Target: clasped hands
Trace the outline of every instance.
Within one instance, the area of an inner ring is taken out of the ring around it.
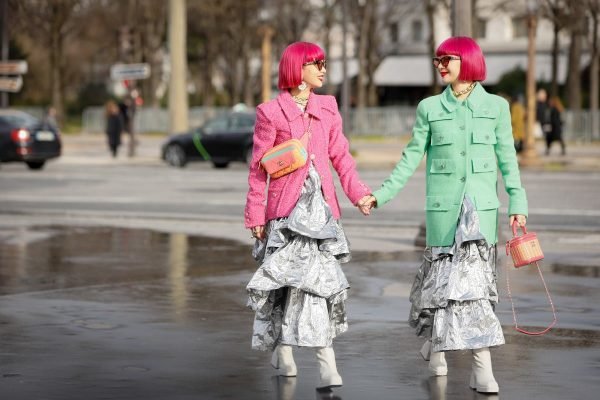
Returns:
[[[375,206],[377,202],[376,198],[372,195],[366,195],[360,199],[356,205],[359,209],[362,214],[366,216],[370,215],[370,210]]]

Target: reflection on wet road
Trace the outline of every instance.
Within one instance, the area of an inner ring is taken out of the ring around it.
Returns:
[[[7,399],[341,399],[548,399],[595,398],[600,386],[600,281],[597,266],[576,267],[547,260],[544,272],[559,313],[559,326],[548,335],[534,338],[515,333],[511,326],[512,318],[508,301],[501,302],[498,309],[508,344],[493,352],[496,377],[501,385],[500,396],[482,396],[467,388],[471,357],[465,352],[448,353],[449,377],[428,379],[426,366],[418,354],[421,342],[406,324],[410,286],[419,263],[420,252],[408,251],[391,253],[355,252],[353,261],[344,267],[352,286],[348,305],[351,330],[335,343],[345,386],[330,392],[317,392],[314,388],[319,376],[313,351],[297,350],[298,378],[274,378],[267,354],[250,350],[250,336],[253,314],[245,308],[245,285],[255,267],[248,246],[232,241],[139,229],[47,226],[10,228],[0,229],[0,393]],[[511,288],[516,296],[521,321],[540,327],[550,317],[541,287],[533,270],[511,270]],[[505,298],[504,273],[500,276],[501,295]]]

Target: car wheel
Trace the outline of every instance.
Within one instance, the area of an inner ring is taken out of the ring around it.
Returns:
[[[166,148],[165,153],[165,159],[168,164],[172,166],[181,168],[185,166],[187,162],[187,158],[183,149],[180,145],[176,144],[171,144]]]
[[[219,169],[223,169],[228,167],[229,163],[230,162],[213,162],[214,167]]]
[[[247,165],[250,165],[252,161],[252,146],[250,146],[246,149],[245,154],[245,161]]]
[[[45,161],[28,161],[26,163],[31,170],[39,170],[43,168],[45,164]]]

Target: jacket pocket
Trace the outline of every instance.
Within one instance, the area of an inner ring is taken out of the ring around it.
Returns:
[[[473,143],[480,144],[496,144],[497,142],[495,133],[493,131],[477,130],[473,132]]]
[[[442,131],[432,132],[431,137],[431,145],[434,146],[438,146],[445,145],[453,143],[453,136],[449,129],[447,131],[443,132]]]
[[[440,110],[438,111],[434,111],[428,114],[428,121],[432,134],[432,145],[439,145],[444,144],[451,143],[451,134],[455,125],[453,118],[454,114]],[[433,137],[437,135],[437,140]]]
[[[450,197],[446,196],[427,196],[426,199],[426,208],[425,206],[426,211],[448,211],[452,205],[452,201]]]
[[[431,163],[430,169],[430,173],[437,174],[442,174],[451,173],[455,172],[455,163],[453,159],[433,159]]]
[[[473,173],[496,172],[496,160],[493,158],[477,158],[472,160]]]
[[[498,209],[500,205],[497,195],[476,195],[475,200],[476,210],[489,210]]]

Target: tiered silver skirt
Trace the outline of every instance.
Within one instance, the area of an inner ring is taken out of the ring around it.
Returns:
[[[429,247],[425,249],[423,261],[413,284],[410,296],[412,305],[408,323],[415,328],[418,336],[431,338],[434,352],[467,349],[474,349],[504,344],[504,337],[500,323],[494,312],[494,308],[498,301],[496,261],[496,245],[489,245],[480,231],[479,219],[472,201],[465,195],[453,245],[449,247]]]
[[[313,347],[329,347],[337,335],[347,330],[345,302],[349,285],[340,264],[350,260],[349,244],[340,223],[333,218],[331,211],[322,194],[320,177],[311,163],[299,200],[289,217],[269,221],[266,228],[266,240],[254,242],[253,257],[261,264],[247,286],[249,307],[255,311],[252,341],[252,348],[259,350],[272,350],[279,344]]]

